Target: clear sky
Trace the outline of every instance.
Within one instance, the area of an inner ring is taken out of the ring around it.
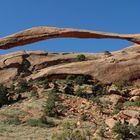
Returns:
[[[64,27],[89,29],[93,30],[102,31],[122,33],[140,33],[140,0],[0,0],[0,38],[13,33],[32,27],[37,26],[47,26]],[[53,52],[101,52],[107,50],[111,51],[118,50],[124,47],[131,45],[132,43],[126,41],[110,39],[71,39],[54,39],[40,42],[12,49],[6,51],[0,50],[0,54],[6,53],[19,50],[45,50]]]

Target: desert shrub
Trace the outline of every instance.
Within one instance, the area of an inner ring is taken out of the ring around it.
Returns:
[[[118,114],[123,108],[123,103],[119,103],[115,105],[114,108],[113,113],[111,114],[115,115],[113,114]]]
[[[28,91],[29,91],[29,86],[27,80],[20,80],[17,85],[17,91],[18,93],[22,93]]]
[[[76,77],[76,75],[68,75],[66,78],[66,80],[74,80]]]
[[[85,55],[83,54],[79,54],[78,56],[77,54],[76,60],[79,61],[86,61],[87,59]]]
[[[77,128],[76,122],[74,121],[67,121],[63,123],[62,126],[64,130],[68,129],[72,130],[76,128]]]
[[[118,89],[122,90],[124,88],[130,84],[125,80],[121,80],[119,81],[118,81],[114,83],[116,87],[117,85]]]
[[[47,117],[43,116],[41,118],[37,119],[29,119],[27,122],[27,124],[33,127],[45,127],[50,128],[51,127],[55,127],[56,125],[53,121],[48,119]]]
[[[124,102],[124,106],[135,106],[140,107],[140,97],[135,101],[134,102],[128,101]]]
[[[104,51],[104,55],[112,56],[111,52],[107,51]]]
[[[16,88],[17,87],[13,84],[11,84],[8,90],[8,92],[14,92]]]
[[[86,84],[88,81],[88,80],[87,76],[81,75],[80,75],[76,77],[74,81],[75,81],[75,84],[82,85],[82,84]]]
[[[102,84],[101,82],[97,82],[94,86],[93,84],[92,91],[94,96],[102,95],[106,94],[106,85]]]
[[[91,100],[99,106],[102,106],[102,103],[99,96],[95,97],[93,96],[92,98],[91,96]]]
[[[134,106],[140,107],[140,97],[135,101],[134,102]]]
[[[63,131],[59,133],[54,133],[52,136],[52,140],[85,140],[89,139],[90,140],[91,136],[91,132],[90,132],[87,130],[82,130],[77,128],[76,122],[72,121],[66,121],[68,122],[64,122],[63,125]]]
[[[47,78],[46,78],[40,83],[42,84],[44,89],[47,89],[49,86],[49,82]]]
[[[74,91],[74,87],[73,84],[67,84],[65,88],[64,89],[64,93],[66,94],[73,95]]]
[[[80,118],[82,121],[87,121],[88,120],[88,116],[86,114],[82,114]]]
[[[133,135],[136,139],[140,138],[140,126],[136,126],[130,125],[129,128],[131,132],[132,135],[133,133]]]
[[[129,54],[124,50],[120,52],[123,54]]]
[[[78,87],[75,92],[75,95],[82,97],[82,96],[84,93],[83,94],[83,89],[80,87]]]
[[[46,102],[45,106],[44,107],[44,112],[47,116],[51,116],[52,117],[57,116],[57,112],[58,114],[56,107],[55,101],[53,97],[51,97],[53,98],[49,97]]]
[[[85,88],[78,87],[75,92],[75,95],[83,98],[89,99],[90,95],[86,93],[87,92],[83,89]]]
[[[98,132],[98,135],[101,137],[105,137],[105,128],[103,127],[101,127]]]
[[[68,75],[66,78],[66,84],[73,84],[74,82],[75,77],[76,79],[76,75]]]
[[[39,98],[39,93],[38,95],[37,89],[33,89],[30,94],[31,97]]]
[[[56,92],[57,91],[53,89],[53,90],[50,91],[48,95],[48,98],[43,108],[43,111],[45,115],[52,117],[57,117],[63,114],[61,113],[64,113],[64,111],[66,108],[62,106],[62,103],[60,103],[61,100],[59,96]]]
[[[130,134],[130,130],[129,125],[124,123],[125,124],[121,124],[119,121],[118,124],[117,122],[113,128],[112,127],[113,132],[117,133],[118,134],[118,138],[117,139],[118,139],[121,138],[119,139],[124,139],[129,138]]]
[[[0,107],[4,105],[4,104],[8,104],[8,99],[7,92],[8,94],[7,90],[7,87],[3,86],[5,85],[0,84]]]
[[[21,124],[21,120],[17,117],[14,117],[6,120],[4,120],[4,124],[13,125],[20,125]]]
[[[52,140],[87,140],[87,136],[86,133],[83,132],[79,130],[72,130],[74,131],[68,130],[62,130],[64,131],[60,133],[56,133],[52,135]]]

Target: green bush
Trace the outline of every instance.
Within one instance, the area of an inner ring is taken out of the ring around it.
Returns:
[[[64,125],[62,125],[64,130],[68,130],[66,129],[72,130],[76,128],[77,128],[76,122],[74,121],[67,121],[62,124]]]
[[[5,120],[4,121],[5,124],[12,125],[20,125],[21,123],[21,119],[20,121],[18,117],[15,117]]]
[[[114,109],[112,114],[115,115],[113,114],[118,114],[123,108],[123,103],[119,103],[115,105]]]
[[[105,137],[105,128],[103,127],[101,127],[98,132],[98,135],[101,137]]]
[[[88,120],[88,116],[86,114],[82,114],[80,118],[82,121],[87,121]]]
[[[134,102],[128,101],[124,102],[124,106],[133,106],[140,107],[140,97],[135,101]]]
[[[129,126],[131,132],[136,139],[140,138],[140,126],[135,126],[135,127],[132,125]]]
[[[129,85],[127,81],[125,80],[119,80],[121,81],[116,81],[118,82],[114,83],[116,87],[117,85],[118,89],[122,90],[124,88]]]
[[[64,89],[64,93],[66,94],[73,95],[74,91],[74,87],[73,84],[67,84],[65,88]]]
[[[117,122],[113,128],[112,127],[113,132],[117,133],[118,134],[118,138],[123,139],[129,138],[130,132],[130,130],[129,125],[124,123],[125,124],[121,124],[119,121],[118,124]]]
[[[28,91],[29,91],[29,86],[27,80],[20,80],[17,85],[17,91],[18,93],[22,93]]]
[[[94,86],[93,84],[92,91],[94,96],[102,95],[106,94],[106,85],[102,84],[101,82],[97,82]]]
[[[75,84],[82,85],[88,83],[88,77],[84,75],[80,75],[76,77],[74,81],[75,81]]]
[[[44,114],[51,117],[58,117],[61,113],[59,112],[62,112],[58,109],[60,109],[60,104],[57,104],[60,102],[60,98],[58,94],[57,94],[55,89],[54,89],[50,91],[48,95],[48,98],[43,108]]]
[[[30,94],[31,94],[31,97],[39,98],[39,93],[38,95],[37,89],[33,89]]]
[[[45,78],[39,83],[44,86],[42,87],[45,89],[49,88],[49,82],[48,78]]]
[[[33,127],[45,127],[50,128],[51,127],[55,127],[56,125],[53,121],[46,118],[46,117],[43,116],[39,119],[29,119],[27,122],[27,124]]]
[[[83,54],[79,54],[78,56],[77,54],[76,60],[79,61],[86,61],[87,59],[85,55]]]
[[[8,98],[7,93],[8,95],[7,87],[3,86],[5,85],[0,84],[0,107],[4,105],[10,103],[8,102]]]
[[[80,130],[72,130],[74,131],[69,130],[65,130],[61,133],[57,133],[53,134],[52,139],[53,140],[87,140],[87,136],[85,132],[83,132]]]

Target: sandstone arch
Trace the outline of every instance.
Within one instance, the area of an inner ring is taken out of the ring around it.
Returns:
[[[135,43],[140,44],[140,34],[123,34],[104,32],[100,32],[89,30],[74,29],[68,28],[64,28],[46,27],[35,27],[28,29],[8,36],[7,36],[3,38],[0,38],[0,49],[9,49],[18,46],[20,46],[36,42],[49,39],[58,38],[94,38],[98,39],[105,38],[109,38],[122,39],[130,41]]]

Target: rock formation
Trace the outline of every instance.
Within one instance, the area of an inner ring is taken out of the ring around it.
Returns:
[[[0,56],[0,73],[1,77],[0,79],[0,83],[5,83],[10,82],[16,80],[21,77],[31,79],[29,78],[36,79],[42,77],[63,77],[70,74],[74,74],[89,75],[94,79],[96,79],[104,83],[112,83],[116,81],[125,80],[133,81],[138,83],[139,85],[140,69],[140,53],[139,55],[140,49],[140,45],[135,45],[130,47],[130,50],[127,48],[123,50],[115,52],[112,52],[111,55],[107,55],[103,53],[83,53],[87,59],[88,60],[80,62],[76,60],[77,56],[81,53],[50,53],[43,51],[31,51],[29,52],[23,51]]]
[[[33,28],[19,32],[15,34],[5,37],[0,39],[0,49],[7,49],[28,44],[44,40],[56,38],[94,38],[98,39],[105,38],[109,38],[124,39],[135,43],[140,44],[140,34],[120,34],[114,33],[102,32],[98,32],[90,30],[71,29],[67,28],[63,28],[45,27],[35,27]]]

